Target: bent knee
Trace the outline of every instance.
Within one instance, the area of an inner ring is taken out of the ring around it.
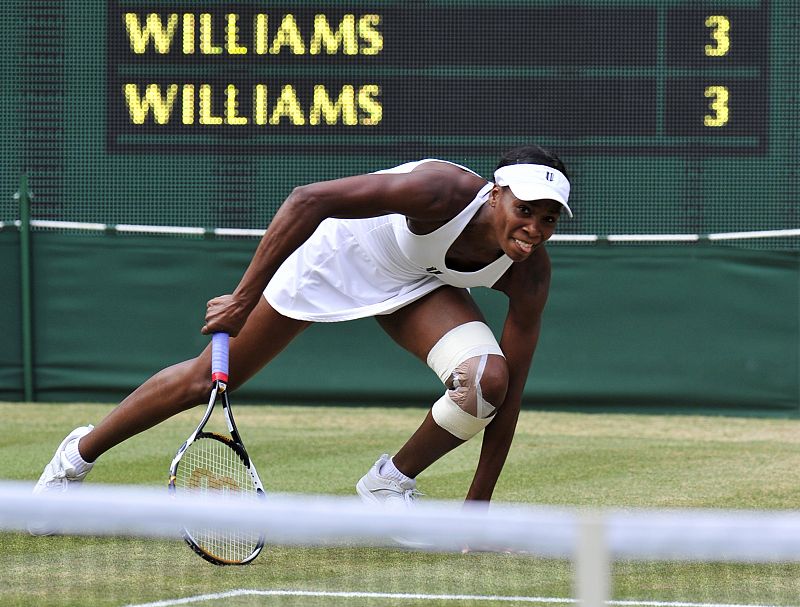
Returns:
[[[504,400],[508,384],[508,373],[506,361],[502,356],[483,354],[484,355],[469,358],[462,362],[454,369],[450,378],[446,383],[449,397],[463,410],[473,416],[481,419],[491,417]]]
[[[509,376],[507,360],[504,357],[496,355],[488,355],[485,369],[480,380],[481,391],[485,400],[493,404],[495,408],[500,407],[505,399],[508,387]]]
[[[508,387],[508,367],[505,358],[490,329],[484,323],[476,321],[460,325],[444,335],[431,350],[427,362],[449,389],[434,405],[432,411],[434,422],[461,440],[467,440],[488,425],[505,399]]]

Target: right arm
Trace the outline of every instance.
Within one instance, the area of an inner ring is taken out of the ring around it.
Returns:
[[[236,335],[257,303],[269,281],[288,256],[308,239],[325,218],[363,218],[398,213],[420,222],[431,223],[447,221],[463,208],[486,181],[457,167],[441,163],[432,163],[406,174],[369,174],[316,183],[295,188],[276,213],[260,242],[249,265],[233,293],[209,301],[205,327],[201,330],[205,334],[221,331]]]

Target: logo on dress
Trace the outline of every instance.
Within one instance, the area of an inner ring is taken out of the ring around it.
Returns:
[[[438,268],[434,266],[429,266],[431,267],[426,268],[426,271],[432,274],[442,274],[442,273]]]

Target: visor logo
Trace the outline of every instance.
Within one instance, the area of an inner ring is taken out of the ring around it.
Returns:
[[[554,181],[554,174],[555,173],[547,171],[549,172],[546,172],[546,180],[552,182]]]

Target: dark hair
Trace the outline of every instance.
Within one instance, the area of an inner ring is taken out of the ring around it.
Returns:
[[[501,167],[514,164],[538,164],[548,166],[557,170],[564,174],[569,181],[569,176],[565,166],[558,156],[553,152],[536,145],[524,145],[512,149],[505,153],[500,160],[495,170]]]

